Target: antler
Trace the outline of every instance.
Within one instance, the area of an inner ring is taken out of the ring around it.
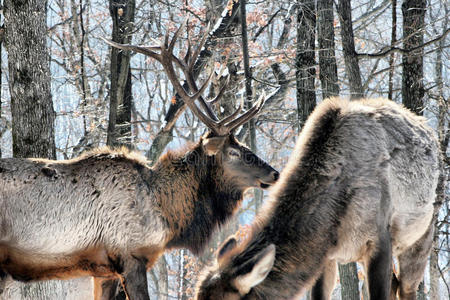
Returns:
[[[209,76],[199,89],[197,86],[193,74],[194,65],[207,38],[208,30],[206,32],[197,48],[191,56],[190,44],[188,44],[188,50],[184,59],[180,59],[173,54],[175,43],[186,24],[186,20],[176,31],[171,41],[170,42],[168,32],[160,46],[137,46],[126,44],[121,44],[102,38],[106,43],[114,47],[124,50],[131,50],[153,58],[160,62],[173,86],[177,93],[184,101],[194,114],[217,135],[222,136],[230,133],[239,126],[253,118],[262,108],[266,98],[263,94],[254,105],[242,114],[239,115],[243,107],[243,102],[242,100],[237,110],[220,121],[207,103],[216,103],[221,98],[229,79],[213,100],[206,102],[201,95],[207,87],[214,71]],[[175,71],[173,64],[180,68],[184,74],[188,86],[193,93],[191,96],[180,83]],[[205,112],[199,109],[195,103],[197,99]]]

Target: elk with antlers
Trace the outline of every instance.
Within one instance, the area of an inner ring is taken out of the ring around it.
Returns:
[[[162,64],[176,91],[196,116],[211,129],[196,144],[179,151],[170,151],[164,155],[150,168],[145,160],[134,153],[106,149],[93,151],[71,160],[57,161],[38,159],[19,159],[13,158],[0,160],[0,277],[4,278],[9,275],[14,279],[24,281],[68,278],[89,275],[94,277],[94,292],[96,299],[109,299],[115,278],[120,280],[128,299],[149,299],[147,287],[146,271],[167,248],[184,247],[197,254],[202,250],[214,230],[234,213],[243,198],[244,191],[251,187],[267,188],[278,179],[278,172],[237,141],[232,131],[257,114],[263,105],[264,99],[260,99],[256,105],[239,116],[241,107],[229,117],[219,120],[201,96],[208,83],[198,89],[191,75],[192,66],[202,46],[192,55],[180,60],[172,52],[182,26],[169,44],[168,37],[160,47],[141,47],[109,43],[118,48],[140,52],[156,59]],[[191,96],[178,81],[173,63],[185,73],[190,90],[195,93]],[[195,105],[196,99],[200,101],[203,111]]]

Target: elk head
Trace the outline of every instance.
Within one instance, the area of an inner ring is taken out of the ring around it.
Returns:
[[[197,86],[193,74],[194,65],[206,40],[207,34],[205,34],[196,50],[192,54],[190,44],[183,60],[173,54],[175,43],[186,23],[185,21],[176,31],[170,42],[167,33],[163,43],[158,46],[139,46],[120,44],[104,39],[111,46],[124,50],[131,50],[153,58],[160,62],[163,67],[177,94],[197,117],[211,130],[201,138],[201,144],[206,155],[215,156],[222,162],[224,169],[224,176],[234,179],[239,187],[243,188],[256,187],[267,188],[278,180],[280,174],[252,152],[234,137],[233,131],[259,113],[265,101],[265,95],[261,96],[253,106],[241,114],[243,106],[242,100],[237,110],[220,121],[209,105],[216,102],[222,97],[227,83],[223,86],[215,98],[208,101],[203,98],[202,94],[207,87],[213,73],[199,89]],[[194,93],[190,94],[180,82],[176,74],[174,65],[183,72],[188,89]],[[197,99],[202,109],[199,108],[195,102]]]
[[[252,251],[253,256],[249,256],[247,251],[245,255],[240,255],[235,237],[229,237],[217,251],[217,260],[214,266],[210,267],[199,281],[196,293],[195,300],[230,300],[251,299],[251,289],[263,281],[271,271],[275,260],[275,246],[271,244],[262,249]]]

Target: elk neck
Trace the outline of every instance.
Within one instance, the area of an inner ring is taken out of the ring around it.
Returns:
[[[167,244],[167,248],[176,247],[187,248],[196,254],[201,252],[216,228],[229,219],[243,198],[243,189],[234,184],[231,178],[224,177],[220,154],[213,156],[205,155],[200,142],[186,151],[176,152],[170,151],[163,156],[153,168],[155,181],[153,189],[158,195],[160,208],[171,232],[171,238]]]

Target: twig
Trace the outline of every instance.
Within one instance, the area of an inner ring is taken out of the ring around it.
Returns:
[[[450,28],[447,28],[442,35],[436,38],[416,47],[410,48],[412,49],[407,49],[396,47],[392,47],[387,50],[382,51],[378,53],[357,53],[358,58],[376,58],[383,57],[395,52],[399,53],[406,54],[425,47],[429,45],[437,42],[445,38],[448,33],[450,33]]]

